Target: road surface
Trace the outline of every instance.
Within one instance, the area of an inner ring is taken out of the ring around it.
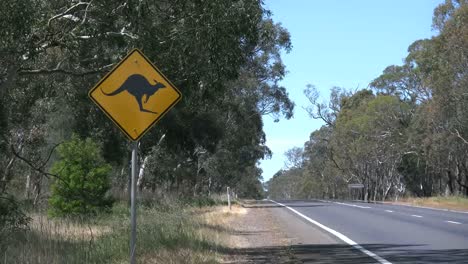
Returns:
[[[315,200],[309,201],[266,201],[263,206],[269,206],[271,213],[283,222],[283,228],[297,236],[303,241],[309,237],[328,236],[328,240],[323,238],[321,243],[292,243],[292,250],[303,263],[468,263],[468,213],[463,213],[431,209],[385,204],[374,204]]]

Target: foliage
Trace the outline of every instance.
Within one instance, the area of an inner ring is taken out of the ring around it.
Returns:
[[[279,84],[287,72],[281,58],[282,52],[289,52],[292,47],[288,30],[272,20],[270,12],[258,0],[214,1],[135,1],[131,0],[75,1],[7,0],[0,3],[0,42],[0,151],[5,155],[0,155],[0,194],[13,193],[22,194],[36,206],[48,197],[52,179],[57,186],[61,180],[49,178],[50,174],[62,174],[55,168],[51,171],[51,164],[56,164],[55,146],[70,138],[72,134],[91,139],[102,147],[102,157],[112,168],[111,183],[114,188],[127,195],[130,153],[129,144],[114,125],[87,97],[87,91],[133,48],[140,48],[182,92],[183,100],[160,121],[140,142],[139,151],[141,170],[138,181],[140,190],[151,190],[154,196],[174,193],[183,197],[204,197],[222,190],[229,186],[240,195],[260,197],[262,191],[261,170],[257,168],[258,161],[271,155],[265,141],[261,116],[270,115],[276,119],[293,117],[294,103],[288,98],[288,90]],[[75,209],[83,205],[70,205]],[[71,197],[80,196],[72,192]]]
[[[6,197],[0,196],[0,249],[5,248],[9,242],[11,235],[20,231],[26,230],[31,219],[24,213],[16,200],[12,197]]]
[[[468,38],[468,1],[447,0],[434,10],[433,27],[440,33],[430,39],[418,40],[408,47],[409,53],[402,66],[396,65],[387,66],[383,73],[371,82],[368,89],[352,92],[339,88],[331,89],[330,103],[318,103],[319,95],[315,87],[310,85],[304,91],[311,104],[306,108],[312,118],[321,119],[325,124],[322,128],[311,133],[310,140],[304,144],[303,164],[280,172],[268,182],[269,195],[290,198],[313,197],[338,198],[348,198],[347,183],[362,183],[364,187],[362,200],[383,200],[404,195],[422,196],[447,195],[468,195],[468,115],[466,110],[468,105]],[[295,150],[287,151],[289,158]]]
[[[30,231],[22,236],[16,235],[2,252],[2,261],[9,263],[115,263],[128,262],[129,212],[125,204],[117,203],[112,210],[112,214],[99,214],[94,218],[48,218],[43,213],[36,214],[30,225]],[[224,252],[220,241],[213,239],[219,236],[223,229],[213,225],[214,228],[207,228],[202,213],[192,208],[169,203],[166,210],[149,207],[139,207],[137,212],[138,216],[138,223],[137,254],[136,259],[143,263],[168,263],[172,262],[181,263],[217,263],[215,258]],[[205,207],[204,211],[212,210]]]
[[[152,200],[173,195],[191,205],[204,206],[213,204],[212,195],[229,187],[241,197],[261,197],[263,191],[258,160],[271,157],[263,129],[262,116],[269,115],[276,119],[293,117],[294,103],[289,99],[287,89],[279,84],[287,72],[280,56],[292,48],[288,30],[272,20],[270,13],[259,0],[188,1],[112,0],[89,1],[39,0],[7,0],[0,2],[0,166],[0,198],[12,192],[19,198],[31,199],[36,210],[41,201],[48,200],[51,215],[95,214],[111,206],[111,199],[106,195],[110,187],[121,196],[128,196],[129,179],[130,144],[109,119],[88,99],[87,92],[133,48],[140,48],[182,92],[184,98],[140,142],[138,148],[140,168],[138,178],[139,193],[150,193]],[[91,240],[64,239],[51,233],[60,229],[43,222],[45,228],[27,232],[26,242],[19,240],[2,255],[6,262],[35,262],[39,259],[47,263],[120,262],[128,256],[127,210],[119,206],[113,215],[97,216],[112,219],[100,226],[105,229],[110,226],[113,232],[102,236],[93,233],[90,222],[85,222],[77,229],[91,231]],[[162,213],[149,211],[145,202],[139,223],[141,244],[146,248],[137,250],[146,256],[160,249],[173,251],[176,244],[194,252],[190,257],[162,258],[161,263],[169,262],[198,261],[200,252],[211,252],[213,248],[195,229],[192,215],[185,212],[177,213],[165,205]],[[68,222],[67,217],[51,220]]]
[[[49,200],[50,208],[49,213],[54,216],[95,214],[100,211],[107,210],[112,206],[112,200],[107,194],[110,188],[109,173],[112,167],[104,161],[98,146],[91,139],[81,140],[75,134],[70,141],[66,142],[59,146],[58,151],[60,158],[52,167],[51,172],[58,176],[51,188],[51,196]]]
[[[190,206],[199,207],[204,207],[215,206],[217,203],[217,201],[216,201],[210,197],[198,197],[194,198],[188,198],[184,199],[183,203]]]

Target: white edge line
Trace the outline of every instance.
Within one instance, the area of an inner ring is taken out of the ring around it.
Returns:
[[[455,224],[462,224],[460,222],[452,221],[446,221],[444,222]]]
[[[354,241],[342,234],[306,216],[296,210],[285,205],[272,200],[270,200],[270,201],[286,208],[290,210],[308,221],[317,226],[332,234],[341,240],[357,249],[367,255],[373,258],[382,264],[392,264],[392,263],[383,258],[368,250],[364,248],[360,245]]]
[[[395,211],[389,210],[384,210],[387,212],[393,212]]]
[[[334,203],[347,206],[362,208],[367,209],[372,207],[365,206],[361,206],[352,204],[343,203],[339,202],[334,202]]]
[[[411,215],[411,216],[419,218],[422,218],[422,216],[418,215]]]

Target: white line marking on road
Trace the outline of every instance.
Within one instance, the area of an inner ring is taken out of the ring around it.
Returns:
[[[419,218],[422,218],[422,216],[418,215],[411,215],[411,216]]]
[[[389,210],[384,210],[387,212],[391,212],[390,213],[395,211]]]
[[[446,221],[444,222],[455,224],[462,224],[460,222],[450,221]]]
[[[447,209],[436,208],[423,206],[409,205],[395,203],[389,202],[384,202],[381,204],[389,204],[399,206],[411,207],[416,208],[430,209],[431,210],[443,211],[455,213],[459,213],[468,214],[468,212],[466,211],[462,211]]]
[[[354,241],[342,234],[306,216],[296,210],[285,205],[271,200],[270,201],[286,208],[290,210],[308,221],[317,226],[332,234],[341,240],[359,250],[365,254],[373,258],[382,264],[392,264],[392,263],[383,258],[368,250],[364,248],[360,245]]]
[[[372,208],[367,206],[362,206],[351,204],[344,203],[338,202],[334,202],[334,203],[347,206],[362,208],[366,209],[368,208]]]

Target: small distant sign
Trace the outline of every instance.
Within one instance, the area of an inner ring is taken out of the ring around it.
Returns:
[[[348,188],[353,189],[357,189],[364,188],[364,185],[362,184],[348,184]]]
[[[140,50],[134,49],[110,72],[102,79],[89,92],[89,96],[123,132],[128,138],[134,141],[138,140],[181,99],[181,93],[143,54]]]

